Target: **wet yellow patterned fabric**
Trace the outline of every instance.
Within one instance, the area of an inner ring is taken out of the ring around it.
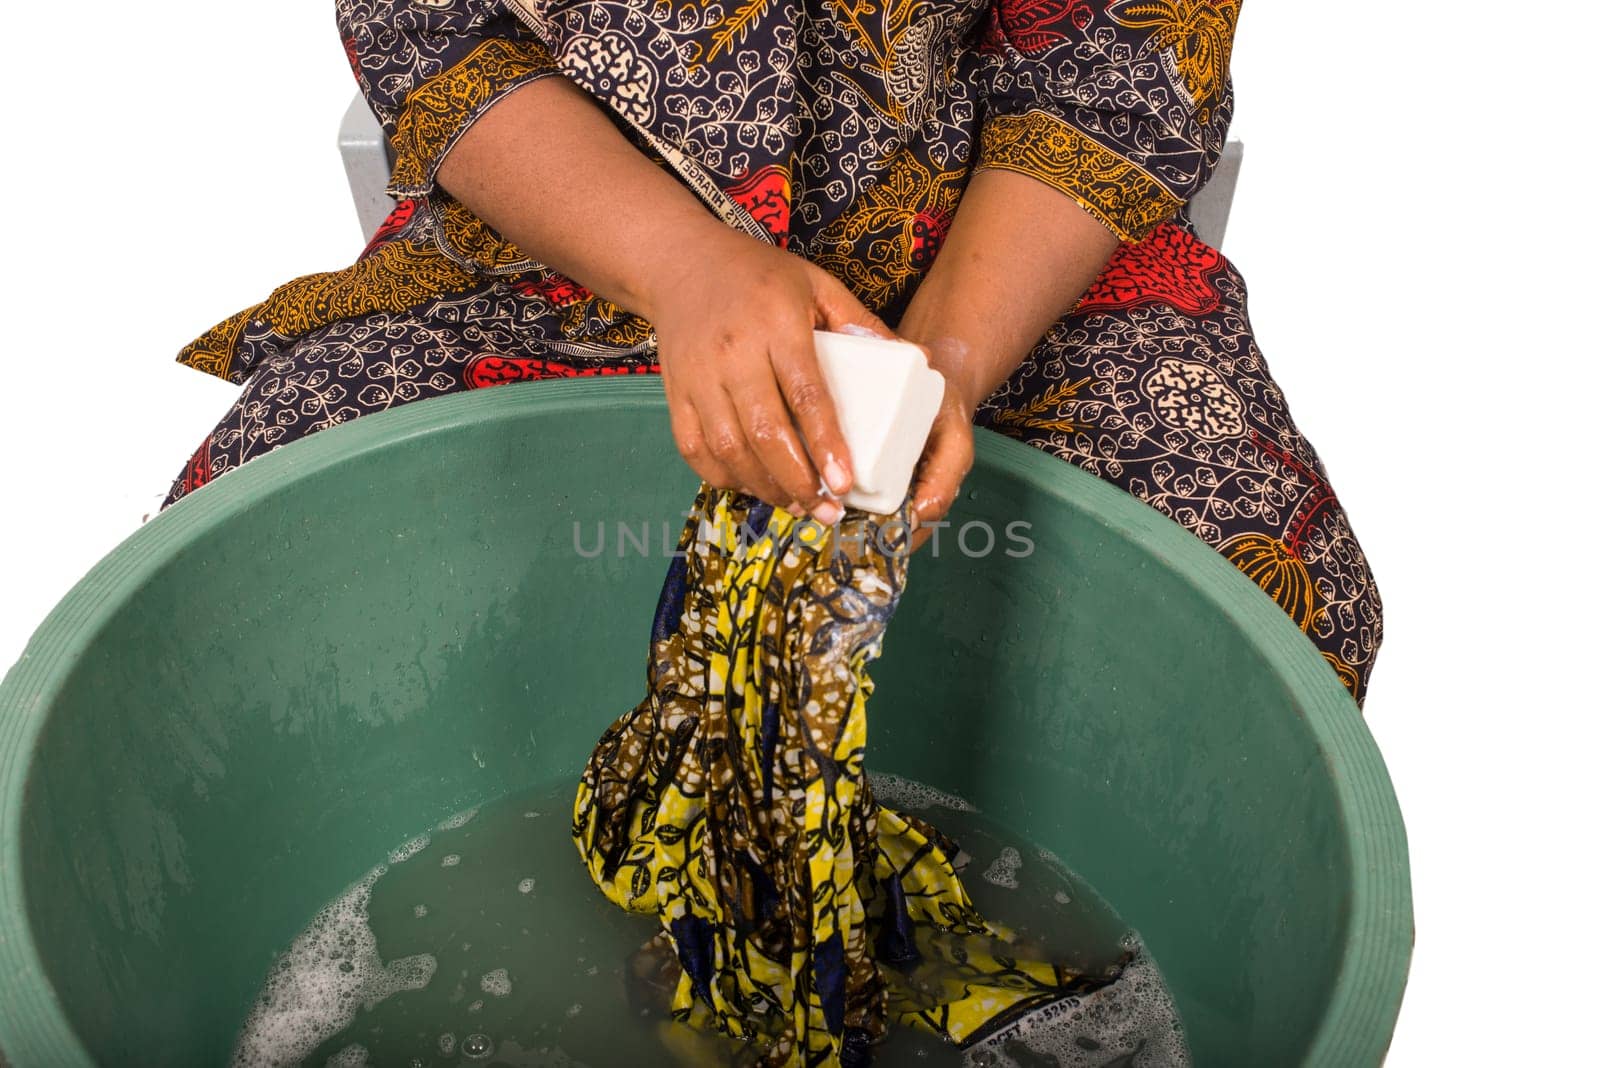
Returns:
[[[966,1045],[1028,1011],[1099,986],[1106,978],[1075,976],[1048,962],[1020,960],[1009,933],[977,914],[952,864],[957,848],[928,824],[877,805],[865,777],[869,664],[877,656],[907,575],[906,516],[872,516],[853,511],[832,531],[738,494],[701,489],[661,595],[650,647],[647,696],[605,732],[584,771],[575,804],[574,838],[596,884],[619,907],[658,917],[680,965],[671,1011],[676,1019],[744,1041],[734,1062],[778,1066],[864,1064],[890,1021],[920,1027]]]

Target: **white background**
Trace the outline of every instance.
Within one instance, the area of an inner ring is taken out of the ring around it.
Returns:
[[[1249,279],[1257,334],[1300,424],[1319,449],[1374,565],[1387,610],[1387,636],[1366,709],[1406,813],[1413,865],[1418,941],[1390,1065],[1575,1063],[1588,1057],[1596,925],[1593,893],[1595,739],[1594,422],[1597,417],[1591,82],[1579,80],[1596,27],[1578,3],[1247,3],[1235,49],[1236,135],[1248,143],[1246,164],[1224,249]],[[3,77],[6,107],[0,415],[0,664],[10,664],[53,603],[148,512],[234,393],[232,387],[171,362],[182,343],[295,275],[347,265],[361,245],[335,147],[336,123],[353,90],[327,2],[107,4],[90,0],[8,21]]]

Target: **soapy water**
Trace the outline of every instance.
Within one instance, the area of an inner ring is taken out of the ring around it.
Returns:
[[[1019,888],[1018,872],[1021,866],[1021,855],[1017,849],[1007,846],[988,868],[984,870],[983,877],[986,881],[1001,888],[1014,890]]]
[[[455,815],[392,850],[387,859],[320,911],[273,964],[235,1047],[234,1068],[306,1064],[339,1068],[474,1068],[479,1065],[692,1068],[732,1064],[733,1045],[672,1022],[629,972],[637,950],[657,932],[656,921],[617,910],[594,889],[568,836],[572,785],[564,782]],[[1159,972],[1117,915],[1051,852],[1029,844],[978,812],[966,800],[896,776],[872,775],[873,792],[882,803],[923,816],[960,844],[966,886],[978,908],[1050,958],[1077,971],[1102,971],[1133,954],[1114,984],[1017,1021],[963,1052],[921,1032],[896,1028],[874,1054],[877,1068],[1162,1068],[1189,1064],[1177,1015]]]
[[[386,964],[379,956],[376,938],[366,919],[372,888],[388,869],[381,865],[321,911],[274,964],[231,1060],[239,1068],[254,1068],[259,1065],[300,1063],[330,1031],[335,1031],[399,991],[424,989],[430,982],[438,965],[435,957],[425,953],[397,958]],[[327,1062],[341,1066],[366,1062],[351,1059],[361,1055],[346,1048]]]

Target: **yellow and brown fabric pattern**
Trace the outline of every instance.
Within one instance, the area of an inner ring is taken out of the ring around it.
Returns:
[[[659,918],[677,978],[670,1008],[675,1019],[743,1042],[728,1062],[783,1068],[865,1065],[889,1023],[921,1028],[965,1047],[1027,1014],[1093,990],[1115,977],[1073,975],[978,916],[953,866],[956,848],[928,824],[877,805],[864,773],[870,662],[877,657],[907,574],[909,515],[875,516],[853,511],[832,531],[745,496],[701,487],[663,587],[652,632],[646,698],[606,730],[585,769],[575,804],[574,840],[598,887],[622,908]]]

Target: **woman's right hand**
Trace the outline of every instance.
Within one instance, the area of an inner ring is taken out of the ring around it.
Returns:
[[[654,324],[676,442],[692,468],[715,487],[741,489],[772,503],[830,524],[840,516],[840,505],[819,492],[824,479],[835,496],[852,487],[851,462],[813,349],[812,328],[888,330],[835,278],[801,258],[733,229],[708,212],[691,190],[637,149],[593,100],[566,78],[540,78],[506,95],[468,128],[440,163],[439,182],[481,219],[533,258]]]
[[[853,484],[851,461],[814,349],[812,330],[867,331],[889,338],[891,331],[836,278],[800,257],[756,240],[713,220],[672,272],[649,287],[644,312],[657,330],[660,362],[676,444],[689,466],[714,487],[736,489],[831,526],[843,514],[840,504],[822,493],[823,482],[834,496],[842,496]]]

